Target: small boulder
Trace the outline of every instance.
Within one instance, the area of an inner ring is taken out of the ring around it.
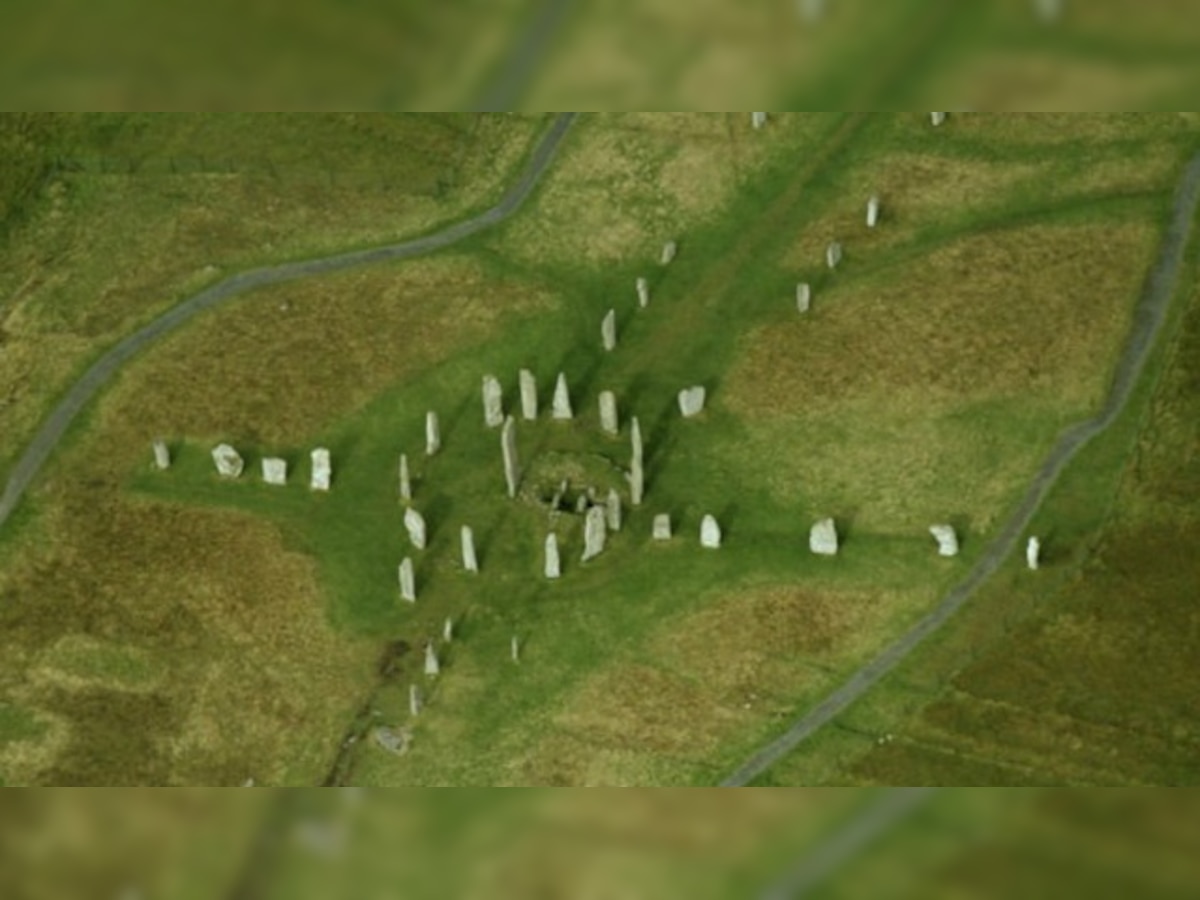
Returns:
[[[702,386],[697,385],[681,390],[678,395],[678,402],[682,415],[689,418],[697,415],[703,411],[706,398],[706,389]]]
[[[819,555],[836,555],[838,551],[838,536],[833,518],[826,518],[813,525],[810,531],[809,546],[812,553]]]
[[[236,478],[240,476],[244,468],[244,462],[242,458],[233,447],[227,444],[220,444],[212,450],[212,457],[219,475],[228,478]]]

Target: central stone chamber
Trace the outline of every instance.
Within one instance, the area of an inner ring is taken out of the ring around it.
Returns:
[[[610,490],[615,490],[624,497],[628,489],[624,470],[600,453],[557,451],[544,451],[529,461],[523,472],[517,499],[547,511],[582,515],[588,505],[602,505]]]

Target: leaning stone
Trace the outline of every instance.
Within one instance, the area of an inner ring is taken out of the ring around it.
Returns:
[[[233,447],[227,444],[220,444],[212,450],[212,457],[218,472],[222,477],[235,478],[239,477],[244,467],[244,462],[242,458]]]
[[[1026,555],[1027,565],[1030,570],[1037,570],[1039,566],[1040,542],[1037,537],[1030,537],[1027,544],[1026,551]]]
[[[663,246],[660,258],[660,264],[665,266],[671,263],[677,254],[677,244],[675,240],[671,240],[666,242]]]
[[[515,436],[515,421],[512,416],[507,416],[502,429],[501,440],[504,471],[509,498],[515,497],[519,479],[517,448]]]
[[[451,618],[447,617],[444,621],[443,628],[443,642],[449,642],[452,640],[453,632],[453,623]]]
[[[810,530],[809,546],[812,553],[822,555],[836,555],[838,551],[838,536],[833,518],[826,518],[815,523]]]
[[[437,413],[433,411],[428,411],[426,418],[426,454],[429,456],[436,454],[440,448],[440,431]]]
[[[832,270],[837,268],[842,258],[843,253],[841,244],[835,240],[828,245],[826,253],[826,260],[828,268]]]
[[[631,503],[634,507],[641,504],[644,494],[643,446],[638,417],[632,417],[630,421],[631,446],[632,450],[631,459],[631,469],[628,475]]]
[[[931,124],[935,127],[939,127],[945,122],[947,113],[945,112],[931,112],[930,114]]]
[[[558,548],[556,535],[552,533],[547,535],[544,546],[545,550],[544,573],[546,578],[551,579],[556,579],[560,577],[561,573],[560,557]]]
[[[616,532],[621,530],[622,512],[620,494],[614,489],[610,489],[606,499],[605,506],[606,527],[610,531]]]
[[[424,667],[424,674],[428,676],[437,676],[440,671],[439,661],[433,643],[429,642],[426,647]]]
[[[711,515],[707,514],[702,518],[700,537],[700,542],[702,547],[714,549],[720,547],[721,541],[721,531],[716,519]]]
[[[413,546],[419,549],[424,549],[426,545],[426,523],[421,514],[415,508],[410,507],[405,510],[404,523]]]
[[[461,529],[461,545],[463,565],[466,571],[474,573],[478,573],[478,564],[475,549],[472,529],[468,526],[464,525]]]
[[[483,377],[482,386],[482,394],[486,427],[497,427],[503,424],[504,418],[502,408],[502,390],[499,382],[494,376],[488,375]]]
[[[573,416],[565,374],[560,372],[557,379],[552,402],[552,418],[558,420],[570,420]]]
[[[868,199],[866,218],[867,227],[873,228],[877,226],[880,207],[880,201],[878,196],[873,195]]]
[[[599,398],[600,422],[602,431],[615,436],[619,431],[617,408],[615,394],[611,391],[601,391]]]
[[[536,420],[538,412],[538,406],[536,380],[532,372],[526,369],[521,369],[519,373],[519,384],[522,412],[522,417],[526,420]]]
[[[325,448],[316,448],[311,453],[312,472],[311,477],[311,489],[325,491],[330,490],[331,474],[331,463],[329,450]]]
[[[653,521],[652,535],[654,540],[669,540],[671,537],[671,531],[670,514],[655,514]]]
[[[680,391],[678,395],[678,403],[683,417],[692,417],[697,415],[703,410],[707,393],[703,386],[694,386]]]
[[[610,352],[615,348],[617,340],[616,333],[616,326],[615,309],[610,309],[603,319],[601,327],[602,343],[604,350]]]
[[[958,552],[958,542],[955,530],[951,525],[944,524],[930,526],[929,531],[938,543],[939,555],[946,557],[956,556]]]
[[[809,312],[811,302],[811,285],[806,282],[797,283],[796,292],[796,303],[798,312],[802,314]]]
[[[161,440],[157,440],[153,442],[153,449],[156,467],[160,470],[164,470],[169,468],[171,460],[169,450],[165,442]]]
[[[406,454],[401,454],[399,464],[399,481],[400,485],[399,489],[401,499],[405,501],[411,501],[412,497],[411,484],[407,456]]]
[[[605,506],[593,506],[588,509],[585,518],[585,548],[581,561],[586,562],[600,554],[604,550],[607,530],[607,516]]]
[[[649,292],[647,279],[639,276],[636,280],[636,289],[640,308],[647,308],[649,301]]]
[[[410,715],[414,717],[420,714],[422,706],[420,690],[417,684],[410,684],[409,701]]]
[[[375,741],[381,748],[395,755],[404,755],[408,750],[411,740],[411,732],[406,728],[397,729],[381,726],[374,729],[372,733]]]
[[[754,129],[761,129],[766,124],[767,118],[767,112],[751,112],[751,124]]]
[[[262,467],[262,476],[265,483],[272,485],[282,486],[286,484],[287,468],[287,464],[284,459],[267,457],[262,459],[261,463]]]
[[[414,570],[412,560],[406,556],[400,564],[398,570],[399,582],[402,599],[411,602],[416,602],[416,596]]]

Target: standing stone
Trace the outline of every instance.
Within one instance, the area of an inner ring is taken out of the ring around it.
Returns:
[[[520,645],[517,636],[513,635],[510,642],[510,650],[511,658],[514,663],[519,663],[520,659],[520,653],[519,655]]]
[[[766,124],[767,118],[767,112],[751,112],[751,121],[752,127],[756,130],[761,129]]]
[[[551,579],[556,579],[560,577],[561,573],[560,557],[558,548],[556,535],[552,533],[547,535],[545,542],[545,550],[544,573],[546,578]]]
[[[669,540],[671,537],[671,531],[670,514],[656,514],[653,519],[652,536],[654,540]]]
[[[719,548],[721,544],[721,530],[715,518],[711,514],[706,514],[702,519],[700,535],[700,542],[702,547],[713,549]]]
[[[437,453],[441,446],[439,422],[437,413],[433,411],[428,411],[426,418],[426,455],[431,456]]]
[[[165,442],[161,440],[157,440],[153,442],[153,449],[156,467],[160,470],[164,470],[169,468],[171,460],[168,448]]]
[[[272,485],[281,486],[286,485],[287,464],[284,459],[267,457],[262,459],[262,476],[265,483]]]
[[[331,482],[331,463],[329,450],[325,448],[316,448],[311,453],[311,490],[329,491]]]
[[[416,549],[424,549],[426,545],[426,524],[422,515],[415,508],[410,507],[405,510],[404,524],[413,545]]]
[[[472,529],[468,526],[464,525],[461,529],[461,546],[463,565],[466,571],[474,573],[478,573],[478,564],[475,549]]]
[[[593,506],[587,509],[585,520],[585,548],[581,561],[586,562],[595,557],[603,551],[605,546],[607,527],[606,521],[607,517],[605,506]]]
[[[616,399],[614,392],[605,390],[601,392],[599,396],[600,423],[603,431],[609,434],[616,435],[619,430]]]
[[[552,404],[552,418],[558,420],[570,420],[573,416],[565,374],[560,372],[557,379]]]
[[[433,643],[429,642],[426,647],[424,670],[425,675],[430,677],[437,676],[440,671],[439,661]]]
[[[409,701],[410,715],[416,717],[420,713],[422,705],[420,692],[417,684],[410,684]]]
[[[494,376],[488,375],[483,377],[482,386],[482,393],[486,427],[497,427],[503,424],[504,418],[502,408],[502,389],[500,383]]]
[[[415,580],[413,564],[411,558],[405,557],[399,566],[398,572],[401,595],[404,600],[411,602],[416,602]]]
[[[453,620],[448,616],[444,621],[443,628],[443,641],[448,643],[452,640],[453,634]]]
[[[587,511],[589,498],[584,494],[582,494],[577,497],[576,506],[576,513],[581,514],[585,513]]]
[[[836,269],[842,258],[842,247],[839,242],[833,241],[828,245],[826,253],[826,260],[828,268],[832,270]]]
[[[809,312],[811,302],[811,285],[806,282],[797,283],[796,292],[796,303],[798,312],[802,314]]]
[[[617,340],[616,333],[616,326],[615,309],[610,309],[603,319],[601,328],[602,342],[605,351],[610,352],[615,348]]]
[[[678,403],[683,417],[692,417],[697,415],[703,410],[707,393],[703,386],[694,386],[680,391],[678,395]]]
[[[636,507],[641,504],[644,492],[643,446],[638,417],[632,417],[630,423],[630,429],[632,453],[631,460],[631,470],[629,474],[630,494],[631,504]]]
[[[930,115],[931,124],[935,127],[939,127],[945,122],[946,116],[946,112],[931,112]]]
[[[866,221],[868,227],[873,228],[877,226],[880,207],[880,201],[877,195],[873,195],[868,199]]]
[[[222,477],[233,478],[239,477],[244,467],[244,462],[242,458],[233,447],[227,444],[220,444],[212,450],[212,457],[218,472]]]
[[[606,527],[610,531],[617,532],[621,529],[622,512],[620,494],[614,489],[610,489],[606,499],[605,506]]]
[[[508,496],[511,498],[515,497],[519,478],[517,450],[515,434],[515,421],[512,416],[507,416],[502,429],[501,440],[504,471],[507,486]]]
[[[1031,570],[1037,570],[1039,565],[1040,542],[1037,537],[1030,537],[1027,544],[1026,553],[1027,566]]]
[[[527,369],[521,369],[519,375],[519,383],[522,413],[522,417],[529,421],[536,420],[538,412],[538,406],[536,380],[532,372]]]
[[[951,525],[944,524],[930,526],[929,531],[938,543],[939,555],[946,557],[956,556],[958,552],[958,542],[955,530]]]
[[[833,518],[826,518],[815,523],[811,528],[809,541],[810,551],[815,554],[832,556],[838,553],[838,536]]]
[[[407,501],[411,501],[412,497],[411,483],[407,458],[407,454],[401,454],[399,464],[399,488],[401,500]]]
[[[636,280],[636,289],[640,308],[647,308],[649,301],[649,292],[647,279],[639,276]]]
[[[675,240],[671,240],[666,242],[663,246],[660,258],[660,264],[663,266],[669,265],[673,260],[677,253],[677,244]]]

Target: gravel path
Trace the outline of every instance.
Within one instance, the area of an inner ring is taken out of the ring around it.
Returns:
[[[1000,566],[1016,545],[1044,499],[1068,463],[1086,443],[1109,428],[1123,410],[1144,367],[1148,354],[1162,327],[1176,283],[1200,194],[1200,154],[1190,160],[1177,190],[1171,217],[1159,258],[1148,277],[1134,314],[1131,334],[1115,372],[1110,392],[1101,411],[1093,418],[1069,427],[1061,436],[1033,480],[1015,513],[976,563],[969,575],[914,627],[859,670],[795,723],[782,735],[762,748],[719,784],[723,786],[745,786],[851,705],[901,662],[920,643],[944,624]]]
[[[183,301],[146,326],[117,343],[78,379],[42,424],[11,473],[0,500],[0,528],[6,523],[30,484],[79,413],[125,362],[149,345],[201,313],[234,296],[253,289],[380,262],[415,257],[446,248],[511,216],[525,201],[550,162],[577,113],[560,113],[536,148],[522,175],[495,206],[476,216],[420,238],[364,250],[256,269],[235,274]]]

